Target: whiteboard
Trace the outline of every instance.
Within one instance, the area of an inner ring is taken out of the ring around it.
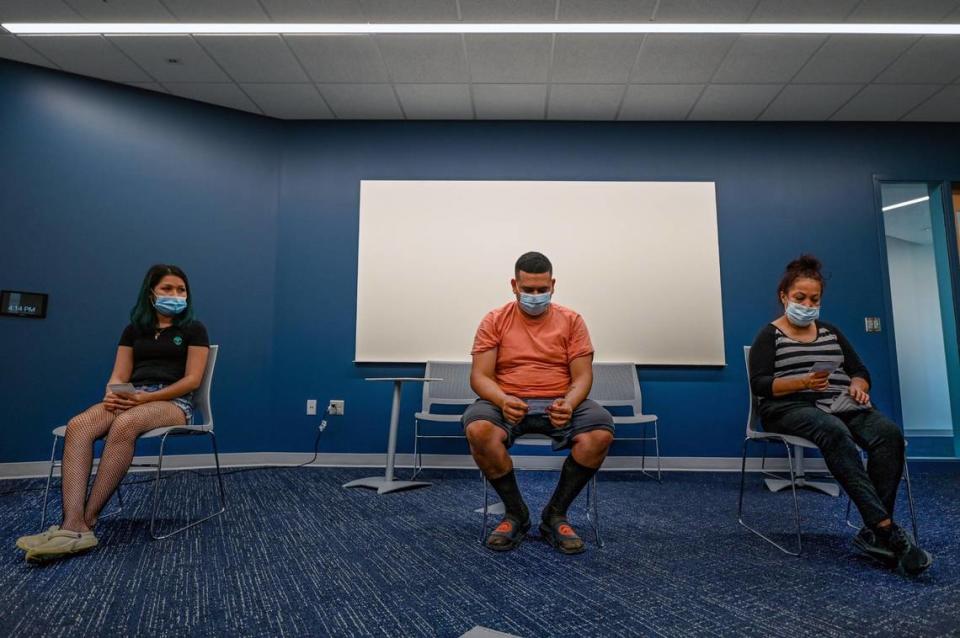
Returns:
[[[514,299],[510,285],[516,259],[531,249],[545,254],[552,262],[557,285],[553,300],[582,314],[592,336],[597,361],[676,365],[724,365],[724,353],[715,187],[711,182],[465,181],[362,181],[360,188],[356,342],[356,362],[469,361],[474,334],[485,313]]]

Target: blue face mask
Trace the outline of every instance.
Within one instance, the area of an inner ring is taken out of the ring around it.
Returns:
[[[786,308],[785,314],[789,322],[795,326],[800,327],[806,327],[819,318],[820,311],[820,307],[810,307],[793,302],[789,302]]]
[[[532,316],[538,316],[544,313],[550,305],[552,294],[548,292],[540,294],[520,293],[519,298],[519,303],[524,312]]]
[[[187,302],[186,298],[174,296],[157,296],[153,303],[154,308],[161,314],[165,316],[176,316],[185,310],[187,306]]]

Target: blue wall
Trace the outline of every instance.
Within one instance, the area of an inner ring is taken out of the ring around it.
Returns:
[[[359,186],[360,179],[716,180],[727,368],[641,368],[647,409],[662,416],[662,450],[669,456],[737,456],[747,402],[741,349],[777,311],[774,289],[784,263],[803,250],[817,253],[831,272],[823,317],[842,326],[874,373],[873,395],[881,408],[891,408],[891,356],[886,336],[863,333],[863,316],[885,316],[873,176],[927,180],[960,177],[960,127],[946,125],[522,123],[494,122],[278,122],[11,64],[0,65],[0,120],[9,128],[0,162],[0,187],[4,188],[0,286],[51,292],[51,318],[41,322],[5,319],[0,324],[0,346],[21,366],[0,371],[1,461],[41,459],[47,452],[46,429],[97,397],[110,367],[113,345],[143,270],[154,260],[181,262],[191,276],[202,317],[224,350],[215,395],[219,433],[226,451],[307,451],[316,419],[303,415],[305,399],[347,399],[347,416],[333,422],[322,443],[327,452],[382,452],[385,445],[390,388],[363,382],[365,376],[423,372],[421,367],[353,365]],[[411,450],[412,413],[419,402],[419,388],[405,390],[400,450]],[[463,249],[481,255],[486,237]]]
[[[231,432],[222,442],[226,450],[262,449],[264,425],[270,417],[269,390],[250,391],[250,387],[268,388],[272,374],[273,312],[279,158],[277,123],[262,118],[160,97],[141,91],[0,61],[0,193],[0,288],[50,293],[49,314],[45,321],[0,317],[0,462],[35,460],[49,455],[49,429],[102,397],[120,335],[146,269],[154,262],[176,262],[188,272],[198,312],[214,340],[224,344],[215,391],[217,416]]]

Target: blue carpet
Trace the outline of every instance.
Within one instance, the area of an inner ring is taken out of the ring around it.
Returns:
[[[920,475],[915,482],[923,543],[937,558],[933,569],[911,581],[857,556],[850,547],[851,531],[843,523],[844,501],[813,493],[802,494],[806,547],[802,558],[786,557],[736,525],[735,514],[738,477],[732,474],[666,474],[661,485],[633,474],[607,473],[600,478],[601,511],[606,547],[571,557],[562,556],[534,537],[506,555],[490,552],[477,543],[479,482],[476,472],[427,473],[433,487],[385,496],[339,486],[372,471],[304,468],[238,472],[225,477],[229,507],[226,515],[166,541],[150,541],[147,532],[149,493],[144,483],[125,488],[126,509],[102,521],[97,532],[103,545],[86,555],[40,567],[27,565],[13,540],[37,529],[39,491],[0,495],[0,636],[134,636],[458,636],[477,625],[520,636],[960,636],[960,512],[957,475]],[[165,481],[167,524],[213,503],[205,495],[210,480],[182,471]],[[789,539],[790,494],[769,494],[754,475],[748,481],[749,504],[759,523]],[[552,489],[556,473],[522,473],[519,480],[532,510],[539,511]],[[0,493],[42,485],[35,480],[0,482]],[[573,522],[587,533],[582,501],[572,508]]]

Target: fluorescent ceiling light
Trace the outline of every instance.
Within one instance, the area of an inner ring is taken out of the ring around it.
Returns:
[[[929,200],[931,198],[928,196],[918,198],[882,207],[882,211],[884,212],[904,207]]]
[[[2,23],[3,27],[11,33],[21,35],[115,34],[120,35],[179,34],[262,35],[293,34],[331,35],[338,34],[486,34],[492,33],[603,34],[635,34],[658,33],[683,34],[820,34],[960,35],[960,24],[867,24],[845,23],[803,24],[739,23],[711,24],[677,24],[645,22],[641,23],[420,23],[397,24],[381,23],[101,23]]]

